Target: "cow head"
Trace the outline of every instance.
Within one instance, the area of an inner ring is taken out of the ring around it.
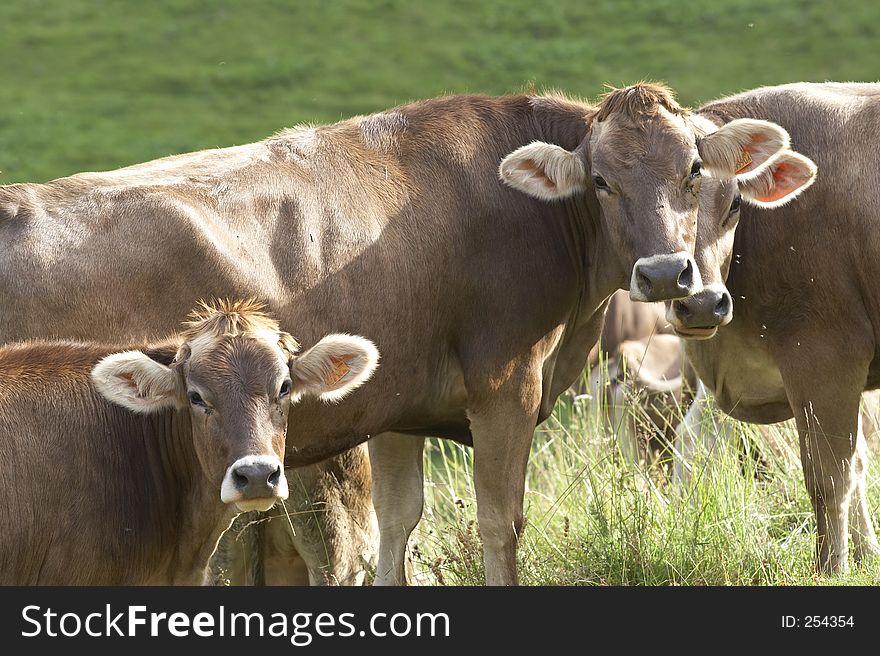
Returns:
[[[219,489],[222,503],[235,505],[240,510],[266,510],[289,494],[283,464],[289,408],[301,398],[309,395],[328,401],[338,400],[367,380],[377,365],[378,353],[373,343],[363,338],[346,335],[329,335],[298,356],[299,344],[253,301],[203,303],[187,320],[174,360],[164,364],[140,349],[108,355],[93,368],[92,379],[98,391],[108,400],[138,413],[156,413],[175,408],[188,413],[196,459],[207,478]]]
[[[704,171],[723,177],[758,172],[788,144],[788,135],[781,127],[762,121],[738,120],[706,137],[706,121],[680,107],[669,90],[663,86],[643,83],[607,93],[598,107],[586,116],[588,127],[585,139],[572,152],[551,143],[534,142],[518,149],[503,159],[499,170],[502,181],[536,198],[550,202],[585,193],[596,194],[601,211],[602,229],[629,279],[630,297],[638,301],[656,301],[688,297],[700,291],[704,282],[694,259],[699,194]]]
[[[701,193],[695,257],[704,282],[703,290],[691,297],[667,303],[667,319],[679,336],[692,339],[708,339],[715,335],[719,326],[729,323],[732,319],[733,301],[725,285],[733,253],[735,232],[743,203],[768,210],[780,207],[796,197],[814,182],[817,170],[813,162],[801,154],[787,150],[775,156],[756,173],[745,172],[735,175],[733,179],[706,179]]]

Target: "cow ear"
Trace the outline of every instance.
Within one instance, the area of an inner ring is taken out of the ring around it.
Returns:
[[[92,382],[99,393],[111,402],[129,409],[135,412],[147,414],[178,406],[178,375],[172,368],[153,359],[143,352],[134,350],[118,353],[107,356],[97,363],[91,373]]]
[[[372,342],[362,337],[340,334],[327,336],[301,355],[291,361],[291,370],[294,398],[302,396],[314,396],[326,401],[338,401],[370,378],[378,364],[379,352]]]
[[[810,159],[799,153],[787,151],[775,159],[757,175],[751,176],[739,183],[740,193],[750,204],[765,208],[775,208],[783,205],[795,198],[813,183],[817,174],[817,167]]]
[[[697,144],[704,168],[711,175],[721,178],[745,177],[755,175],[775,157],[788,148],[790,139],[787,131],[777,124],[765,121],[752,119],[736,119],[726,124],[714,132],[700,139]]]
[[[543,200],[556,200],[565,198],[586,191],[586,170],[584,162],[578,154],[556,145],[536,141],[514,151],[503,159],[499,167],[499,177],[506,184],[533,197]]]

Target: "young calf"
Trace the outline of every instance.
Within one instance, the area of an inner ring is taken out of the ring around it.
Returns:
[[[379,356],[374,344],[360,337],[329,335],[299,356],[297,343],[253,301],[221,302],[196,309],[178,337],[136,351],[93,343],[31,342],[0,348],[0,486],[7,501],[0,508],[0,578],[1,584],[196,584],[204,581],[207,564],[218,540],[238,510],[266,510],[289,495],[282,465],[289,407],[304,396],[336,401],[370,378]]]

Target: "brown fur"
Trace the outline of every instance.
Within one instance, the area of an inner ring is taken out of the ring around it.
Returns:
[[[609,133],[592,145],[587,118],[596,108],[566,99],[521,95],[507,97],[455,96],[415,102],[372,117],[358,117],[332,125],[290,129],[255,144],[175,156],[104,173],[86,173],[42,184],[0,187],[0,279],[0,338],[7,340],[54,336],[140,339],[170,332],[198,299],[211,296],[256,297],[265,300],[283,326],[294,326],[300,338],[310,344],[330,329],[365,335],[375,341],[384,357],[372,384],[333,408],[316,401],[303,401],[290,416],[288,465],[304,465],[337,454],[383,431],[445,436],[476,444],[481,531],[486,543],[488,581],[495,583],[515,582],[512,526],[521,524],[522,480],[532,431],[581,371],[589,348],[597,340],[605,300],[616,288],[627,287],[634,262],[640,257],[692,250],[696,205],[684,182],[696,152],[694,129],[660,114],[635,122],[616,110],[600,123]],[[588,168],[602,161],[606,177],[621,190],[616,201],[600,203],[591,187],[561,202],[542,203],[500,183],[497,166],[509,153],[537,139],[584,156]],[[635,169],[617,167],[611,153],[646,153]],[[658,102],[672,106],[666,94],[652,91]]]
[[[272,448],[276,457],[283,457],[287,406],[269,416],[256,413],[257,406],[240,385],[213,386],[216,414],[226,420],[215,426],[200,410],[174,409],[185,400],[149,414],[138,414],[107,401],[93,386],[90,375],[97,362],[109,354],[132,350],[132,345],[120,346],[65,341],[24,343],[0,348],[0,484],[8,499],[0,508],[0,584],[100,585],[189,584],[202,583],[210,554],[235,513],[219,501],[220,483],[228,466],[242,455],[262,453],[261,449]],[[279,374],[279,350],[267,358],[268,344],[241,337],[214,337],[218,347],[225,342],[236,363],[236,372],[229,372],[230,362],[194,356],[177,362],[181,337],[146,348],[144,352],[167,366],[173,362],[206,379],[222,370],[235,384]],[[211,336],[205,329],[217,322],[263,322],[264,318],[239,305],[236,318],[227,307],[205,308],[203,331],[190,326],[186,340]]]
[[[599,342],[591,349],[587,365],[591,369],[617,354],[620,345],[626,341],[645,339],[657,334],[672,334],[672,328],[665,318],[665,306],[661,303],[637,303],[630,300],[627,293],[618,290],[611,298],[605,315]]]

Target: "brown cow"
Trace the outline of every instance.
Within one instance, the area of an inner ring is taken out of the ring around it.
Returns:
[[[421,449],[421,435],[438,435],[474,444],[478,515],[489,584],[514,584],[526,464],[535,425],[550,414],[556,398],[577,378],[598,335],[606,299],[616,288],[627,288],[638,301],[684,297],[701,289],[692,256],[701,165],[731,168],[730,153],[718,148],[698,153],[696,128],[667,89],[643,84],[609,93],[598,107],[554,96],[451,97],[428,100],[328,126],[287,130],[256,144],[171,157],[111,172],[82,174],[42,184],[0,187],[0,338],[10,340],[56,333],[80,336],[166,331],[203,295],[256,296],[267,300],[283,325],[295,326],[301,339],[313,342],[329,325],[373,337],[384,354],[375,384],[333,408],[306,400],[291,414],[286,465],[306,465],[339,453],[387,430],[413,435],[409,453],[387,455],[378,442],[370,457],[380,473],[377,513],[380,529],[394,534],[380,555],[377,583],[403,580],[400,539],[421,511],[421,493],[408,497],[422,481],[412,451]],[[766,123],[744,121],[718,133],[754,154],[748,167],[759,170],[786,142],[784,130]]]
[[[600,339],[590,352],[588,360],[588,390],[579,384],[572,388],[576,403],[589,401],[592,410],[599,412],[607,431],[616,436],[622,455],[633,465],[641,459],[648,433],[666,433],[665,427],[672,415],[669,404],[676,405],[681,401],[680,350],[677,338],[669,338],[672,328],[665,317],[665,306],[661,303],[634,303],[624,291],[617,291],[610,299],[604,319]],[[652,429],[644,425],[644,418],[653,425]]]
[[[665,305],[661,303],[643,303],[633,302],[624,291],[618,291],[611,296],[604,319],[599,342],[591,349],[587,364],[591,370],[599,364],[601,360],[606,360],[618,351],[620,345],[626,341],[643,339],[659,334],[673,334],[673,330],[665,316]]]
[[[621,453],[628,463],[635,465],[650,460],[651,451],[661,451],[674,442],[676,428],[684,410],[693,399],[697,381],[691,367],[687,366],[678,336],[660,334],[621,342],[604,363],[591,372],[591,387],[594,404],[603,414],[602,419],[608,432],[615,436]]]
[[[716,336],[709,340],[688,342],[686,354],[722,410],[735,418],[756,423],[771,423],[794,417],[800,434],[802,467],[817,519],[817,563],[822,572],[844,571],[848,566],[849,534],[851,530],[856,560],[880,553],[866,498],[866,447],[859,420],[860,393],[880,386],[880,233],[880,196],[877,182],[880,154],[873,136],[880,121],[880,84],[805,84],[762,88],[711,103],[699,113],[721,129],[742,117],[757,117],[785,125],[797,147],[816,162],[821,171],[811,191],[766,217],[760,207],[778,205],[787,191],[810,184],[817,167],[806,158],[782,155],[760,174],[739,184],[739,191],[749,203],[728,212],[725,222],[700,221],[697,257],[710,290],[692,301],[671,304],[669,318],[685,336]],[[710,213],[739,203],[735,185],[723,184],[703,201]],[[737,306],[732,321],[718,330],[728,317],[712,311],[725,282]]]
[[[6,501],[0,509],[0,584],[98,585],[193,584],[204,581],[208,559],[236,511],[266,510],[289,495],[282,467],[289,407],[305,396],[336,401],[368,379],[379,357],[373,344],[363,338],[331,334],[299,356],[297,343],[252,301],[205,305],[195,312],[179,337],[137,350],[89,342],[29,342],[0,348],[0,474]]]

